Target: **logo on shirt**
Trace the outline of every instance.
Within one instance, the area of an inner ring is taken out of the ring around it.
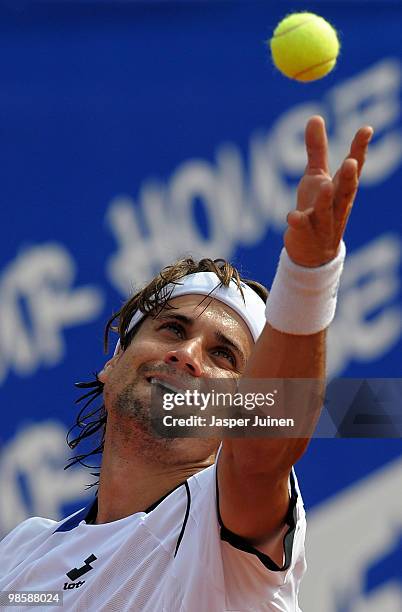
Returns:
[[[64,590],[78,588],[83,585],[86,581],[80,581],[77,583],[75,583],[76,580],[93,569],[93,568],[90,564],[94,562],[98,558],[92,553],[84,562],[83,566],[79,568],[74,568],[70,570],[70,571],[66,573],[67,577],[73,582],[71,583],[64,583]]]

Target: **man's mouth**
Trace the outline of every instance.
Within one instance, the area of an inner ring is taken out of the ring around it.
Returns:
[[[151,385],[158,387],[164,391],[167,392],[177,394],[183,394],[184,390],[174,386],[174,385],[169,382],[166,381],[155,377],[148,377],[147,380]]]

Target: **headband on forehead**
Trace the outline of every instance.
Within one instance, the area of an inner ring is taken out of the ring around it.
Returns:
[[[261,333],[266,323],[265,312],[265,303],[254,290],[243,282],[240,283],[244,297],[244,301],[236,282],[232,279],[228,287],[221,285],[218,276],[213,272],[197,272],[184,277],[177,283],[170,283],[164,288],[165,296],[169,296],[169,299],[185,295],[196,294],[204,295],[219,300],[232,308],[245,322],[255,342]],[[134,314],[130,322],[126,332],[127,334],[146,315],[138,309]],[[120,347],[120,341],[118,341],[115,350],[115,355]]]

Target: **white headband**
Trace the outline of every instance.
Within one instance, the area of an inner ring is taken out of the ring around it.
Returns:
[[[185,295],[196,294],[209,296],[222,302],[229,306],[244,320],[248,327],[255,342],[261,333],[266,323],[265,310],[265,303],[252,288],[241,282],[240,284],[243,291],[244,301],[236,283],[232,278],[229,288],[220,284],[220,280],[214,272],[199,272],[183,277],[178,284],[174,283],[168,284],[164,289],[164,293],[165,297],[169,295],[169,299]],[[127,329],[127,333],[146,315],[138,309],[134,314]],[[120,341],[118,341],[115,350],[114,354],[117,353],[120,347]]]

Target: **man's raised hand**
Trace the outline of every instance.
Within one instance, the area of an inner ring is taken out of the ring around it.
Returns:
[[[374,131],[369,125],[360,128],[353,139],[349,153],[332,179],[328,165],[328,143],[324,119],[319,116],[312,116],[306,125],[305,140],[308,161],[305,172],[298,186],[296,210],[290,212],[287,219],[288,225],[284,237],[284,243],[289,256],[296,264],[311,267],[315,267],[325,264],[336,256],[340,242],[343,236],[359,183],[359,179],[365,160],[368,146]]]

